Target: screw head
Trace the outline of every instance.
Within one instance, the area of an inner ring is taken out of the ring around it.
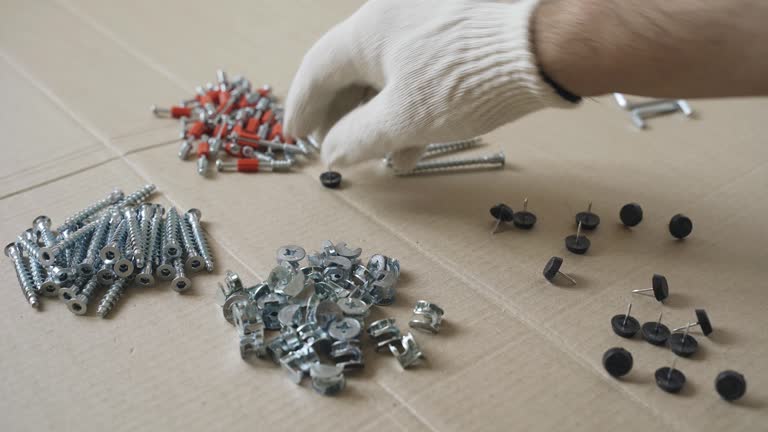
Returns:
[[[37,226],[41,224],[44,226],[49,227],[51,224],[51,219],[47,216],[43,215],[39,215],[41,216],[37,216],[33,221],[33,226]]]
[[[10,242],[12,243],[7,244],[4,249],[4,252],[7,257],[11,257],[12,252],[13,254],[13,249],[15,249],[17,254],[18,252],[18,248],[14,242]]]

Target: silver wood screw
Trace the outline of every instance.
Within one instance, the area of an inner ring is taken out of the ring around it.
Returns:
[[[73,313],[77,315],[84,315],[87,311],[88,304],[93,296],[94,292],[99,286],[99,281],[97,276],[93,274],[81,291],[66,302],[68,309]]]
[[[128,238],[126,248],[128,253],[126,254],[132,257],[135,263],[136,267],[142,268],[145,262],[144,247],[144,241],[141,235],[136,209],[134,208],[127,208],[123,210],[123,216],[128,228]]]
[[[154,284],[153,270],[157,261],[157,257],[159,253],[158,238],[162,224],[163,208],[157,205],[151,218],[149,225],[149,230],[146,236],[147,241],[146,258],[146,262],[144,267],[137,278],[138,283],[145,286],[149,286]]]
[[[200,223],[201,215],[200,210],[193,208],[186,212],[185,216],[189,223],[197,245],[198,245],[200,254],[202,255],[205,265],[207,271],[211,273],[214,269],[214,259]]]
[[[180,217],[179,220],[179,226],[184,250],[182,255],[186,257],[185,264],[188,269],[194,273],[203,269],[203,259],[198,252],[195,243],[194,237],[191,230],[191,227],[187,219]]]
[[[147,184],[138,189],[138,190],[127,196],[121,201],[117,204],[121,209],[127,207],[135,206],[143,202],[156,190],[156,186],[153,184]]]
[[[165,222],[165,239],[166,243],[163,249],[163,254],[167,257],[172,259],[180,257],[182,253],[182,249],[179,240],[179,216],[175,207],[172,207],[167,214]]]
[[[58,256],[64,251],[71,248],[73,246],[79,241],[84,239],[92,233],[97,228],[99,220],[92,222],[71,234],[69,237],[62,240],[53,246],[40,248],[38,259],[43,266],[49,266],[54,264]]]
[[[431,172],[441,170],[449,170],[454,168],[476,166],[486,166],[494,168],[500,168],[504,166],[505,162],[505,157],[503,153],[499,153],[482,157],[463,159],[458,159],[442,161],[419,162],[411,171],[395,172],[396,176],[407,176]]]
[[[108,196],[82,209],[73,215],[65,219],[64,223],[55,230],[60,233],[66,230],[76,229],[78,225],[89,217],[96,214],[102,210],[116,203],[120,200],[124,198],[124,194],[122,190],[118,189],[114,189]]]
[[[122,297],[129,279],[119,278],[112,284],[99,303],[97,310],[98,315],[102,318],[105,318],[112,310]]]
[[[11,243],[5,246],[5,255],[9,257],[13,262],[21,289],[25,297],[30,305],[35,308],[39,307],[39,300],[30,274],[24,262],[21,251],[15,243]]]
[[[191,280],[186,277],[185,271],[184,264],[181,258],[177,258],[173,260],[173,265],[175,272],[175,277],[171,283],[174,290],[180,293],[185,291],[189,289],[192,285]]]

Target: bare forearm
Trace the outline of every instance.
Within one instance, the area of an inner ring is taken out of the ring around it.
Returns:
[[[710,2],[697,0],[544,0],[533,17],[532,36],[540,67],[565,89],[582,96],[596,96],[614,91],[654,97],[707,97],[768,95],[768,2],[764,0],[727,0]]]

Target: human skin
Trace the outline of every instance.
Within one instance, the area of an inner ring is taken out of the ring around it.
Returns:
[[[690,98],[768,95],[768,2],[761,0],[702,1],[698,0],[543,0],[532,17],[531,37],[540,68],[564,89],[581,96],[596,96],[612,92],[619,92],[652,97]]]

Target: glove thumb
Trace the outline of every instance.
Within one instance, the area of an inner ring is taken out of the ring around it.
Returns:
[[[322,146],[322,158],[325,164],[330,167],[345,166],[368,160],[383,157],[386,153],[394,152],[403,148],[405,143],[409,143],[410,137],[404,122],[399,119],[399,115],[391,101],[389,93],[384,90],[366,103],[358,106],[343,117],[329,130],[324,139]]]

